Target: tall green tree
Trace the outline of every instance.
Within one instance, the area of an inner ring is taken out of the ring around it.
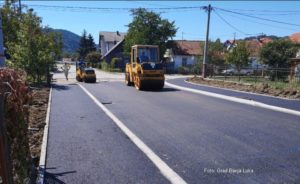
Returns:
[[[269,43],[268,43],[261,48],[260,54],[260,58],[263,63],[273,67],[285,68],[289,66],[288,61],[288,59],[294,57],[297,51],[297,49],[296,45],[291,42],[291,41],[283,39],[279,40],[275,40]]]
[[[225,58],[226,62],[230,64],[233,64],[239,72],[241,69],[241,67],[247,66],[249,63],[249,58],[250,54],[246,46],[246,44],[243,40],[243,42],[239,42],[236,47],[235,47],[227,53],[226,52]]]
[[[88,52],[92,52],[96,51],[96,45],[93,38],[91,34],[89,34],[87,38],[87,42]]]
[[[133,18],[132,22],[128,26],[128,32],[125,38],[125,52],[130,52],[131,45],[140,44],[159,45],[160,49],[160,56],[162,57],[166,49],[166,41],[170,38],[174,37],[176,34],[177,28],[175,28],[175,22],[173,21],[171,22],[166,19],[162,19],[160,15],[156,13],[151,11],[147,11],[147,10],[142,8],[131,10]]]
[[[215,42],[211,41],[209,42],[208,57],[209,64],[217,65],[221,65],[224,64],[224,48],[223,44],[222,44],[220,39],[218,37]],[[201,47],[204,48],[204,47],[205,46]],[[203,45],[202,42],[201,44]]]
[[[4,33],[4,44],[7,48],[8,52],[11,56],[10,60],[7,61],[8,66],[25,70],[30,78],[35,82],[42,82],[42,77],[47,75],[48,69],[52,65],[54,64],[54,60],[61,52],[62,45],[61,36],[57,34],[53,33],[45,33],[41,24],[41,18],[37,16],[35,12],[31,9],[28,10],[21,15],[16,13],[13,6],[5,4],[1,12],[4,18],[3,35]]]
[[[79,47],[77,52],[79,53],[80,59],[85,59],[87,55],[89,52],[93,52],[96,51],[96,45],[93,38],[91,34],[87,34],[86,30],[84,30],[80,39]]]
[[[88,45],[87,34],[86,30],[83,30],[82,36],[81,36],[79,44],[79,47],[77,51],[79,54],[80,59],[84,59],[88,53]]]

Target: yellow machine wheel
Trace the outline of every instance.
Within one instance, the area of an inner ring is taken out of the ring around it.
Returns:
[[[135,77],[134,84],[136,89],[140,90],[144,89],[143,88],[142,82],[139,77]]]
[[[78,82],[82,82],[82,80],[77,74],[76,79]]]
[[[130,82],[130,77],[129,73],[125,73],[125,83],[127,86],[131,86],[132,84],[131,80]]]

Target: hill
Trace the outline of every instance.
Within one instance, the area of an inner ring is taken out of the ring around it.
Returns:
[[[59,29],[55,29],[55,31],[61,33],[63,42],[63,49],[62,49],[64,53],[75,53],[79,46],[80,38],[80,36],[74,33],[67,30]]]
[[[79,46],[80,38],[80,36],[72,32],[67,30],[59,29],[45,28],[44,31],[49,32],[57,32],[61,34],[62,35],[63,47],[62,49],[63,53],[75,53]]]

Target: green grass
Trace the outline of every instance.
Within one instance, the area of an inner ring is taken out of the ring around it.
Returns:
[[[300,81],[290,82],[281,80],[275,81],[271,81],[270,79],[262,77],[248,76],[242,76],[241,75],[240,80],[238,76],[225,76],[227,77],[221,76],[214,76],[213,79],[236,82],[243,83],[258,85],[263,84],[261,83],[266,83],[272,87],[273,88],[278,89],[291,88],[296,89],[300,89]]]

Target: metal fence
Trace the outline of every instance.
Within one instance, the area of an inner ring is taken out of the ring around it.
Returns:
[[[292,72],[291,68],[263,68],[264,67],[258,68],[242,68],[239,70],[231,68],[224,66],[208,66],[208,77],[215,79],[245,83],[253,84],[262,83],[266,83],[271,86],[278,89],[287,88],[300,88],[300,71],[297,73]]]
[[[230,81],[243,83],[254,84],[265,83],[275,88],[281,89],[286,88],[295,88],[300,89],[300,71],[296,72],[292,72],[291,68],[260,67],[252,68],[241,68],[238,72],[238,70],[231,67],[225,66],[211,65],[207,65],[207,77],[218,80],[226,81]],[[174,70],[174,73],[187,74],[202,75],[202,66],[189,65],[191,66],[180,67]]]

